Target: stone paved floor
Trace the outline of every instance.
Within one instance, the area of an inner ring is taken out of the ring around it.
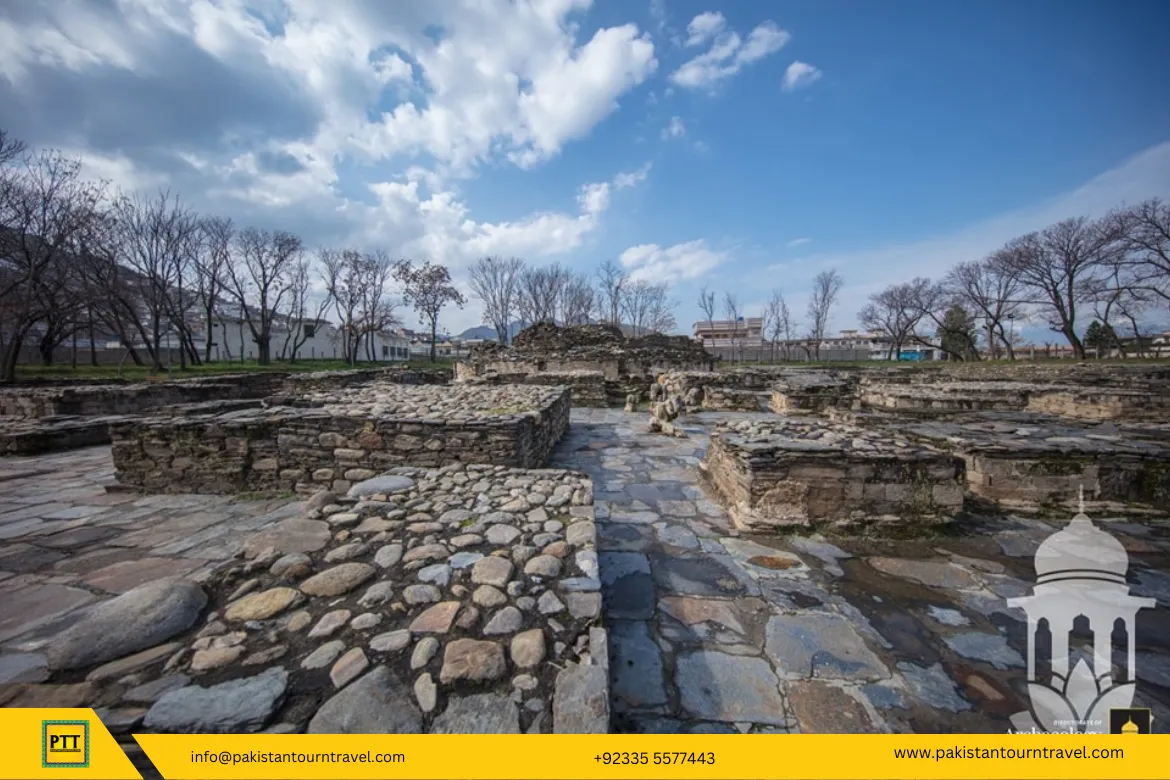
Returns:
[[[983,522],[966,535],[907,542],[740,535],[732,530],[722,509],[705,492],[697,465],[706,445],[705,423],[744,415],[704,414],[689,420],[687,439],[646,433],[646,415],[598,409],[574,410],[572,431],[554,457],[554,465],[582,470],[594,477],[605,616],[610,635],[613,726],[617,732],[861,732],[866,731],[1004,733],[1011,715],[1026,708],[1024,613],[1007,607],[1005,598],[1029,593],[1034,577],[1032,557],[1038,544],[1062,525],[1015,518]],[[1170,525],[1103,524],[1130,549],[1133,591],[1158,598],[1159,606],[1138,616],[1138,694],[1134,705],[1155,707],[1156,732],[1170,726]]]
[[[110,447],[96,447],[42,456],[0,459],[0,647],[7,649],[33,645],[70,620],[69,612],[164,576],[183,575],[200,579],[218,564],[233,557],[251,532],[298,509],[290,500],[238,501],[228,497],[188,495],[146,496],[105,490],[114,483]],[[3,664],[0,664],[0,682],[5,682]]]
[[[702,415],[687,421],[688,438],[678,439],[647,433],[645,414],[579,409],[552,465],[582,470],[594,477],[605,616],[610,633],[613,729],[620,732],[813,732],[846,731],[1005,732],[1009,716],[1025,707],[1023,614],[1006,606],[1005,598],[1029,593],[1033,580],[1032,553],[1060,525],[1016,518],[983,522],[963,535],[907,542],[739,535],[730,528],[723,510],[707,496],[697,466],[706,443],[705,422],[739,415]],[[292,502],[181,495],[146,497],[104,490],[113,480],[108,447],[0,461],[0,681],[29,680],[19,651],[35,650],[70,620],[70,612],[164,575],[188,574],[197,578],[232,556],[252,531],[299,510]],[[1130,552],[1132,591],[1159,601],[1138,615],[1138,693],[1133,704],[1154,708],[1156,732],[1170,726],[1170,524],[1110,522],[1094,518],[1122,541]]]

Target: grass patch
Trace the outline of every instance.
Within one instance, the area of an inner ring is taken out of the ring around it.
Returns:
[[[358,370],[383,367],[400,367],[415,370],[432,370],[451,369],[454,361],[421,361],[406,363],[376,363],[360,362],[352,366],[342,360],[309,359],[292,362],[275,360],[267,365],[261,365],[255,361],[221,361],[183,368],[176,363],[170,366],[170,377],[175,379],[241,373],[265,373],[269,372],[294,373]],[[75,368],[69,365],[40,366],[36,365],[21,365],[17,367],[17,380],[54,379],[123,379],[143,381],[152,378],[149,365],[139,366],[128,363],[120,368],[116,365],[79,365]],[[153,376],[156,381],[168,378],[166,366]]]

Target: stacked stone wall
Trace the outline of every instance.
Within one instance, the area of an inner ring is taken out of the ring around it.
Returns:
[[[710,482],[729,506],[734,523],[745,530],[782,529],[788,527],[843,528],[885,525],[902,529],[933,525],[951,520],[962,510],[965,480],[964,460],[949,453],[908,444],[858,447],[820,443],[814,439],[793,439],[787,435],[743,436],[731,430],[713,433],[704,468]]]
[[[568,428],[570,394],[567,388],[550,388],[546,403],[536,410],[459,420],[399,417],[383,418],[370,414],[354,414],[332,407],[310,408],[279,407],[225,414],[142,419],[123,422],[112,427],[114,460],[118,482],[124,485],[155,492],[188,492],[226,494],[250,491],[310,491],[322,488],[338,490],[398,466],[435,467],[453,463],[474,463],[529,468],[542,466]]]

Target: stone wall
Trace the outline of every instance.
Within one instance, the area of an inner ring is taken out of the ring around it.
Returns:
[[[73,387],[21,387],[0,389],[0,417],[37,418],[60,416],[100,416],[138,414],[168,406],[235,399],[258,399],[274,393],[283,385],[284,375],[259,372],[179,381],[130,384],[84,385]]]
[[[1170,396],[1165,386],[1157,392],[1108,388],[1072,388],[1039,393],[1030,397],[1026,408],[1031,411],[1045,412],[1071,418],[1091,420],[1123,420],[1156,422],[1170,420]]]
[[[948,448],[966,461],[969,492],[996,502],[1011,510],[1038,510],[1061,507],[1063,511],[1077,505],[1082,485],[1087,500],[1118,504],[1114,509],[1123,511],[1138,508],[1170,510],[1170,434],[1164,426],[1122,425],[1110,422],[1064,421],[1041,414],[985,414],[959,416],[949,420],[903,424],[887,420],[878,424],[909,439]]]
[[[602,405],[610,407],[622,407],[627,394],[644,394],[658,375],[668,371],[711,371],[717,361],[701,345],[688,338],[652,335],[640,338],[625,338],[618,329],[604,325],[575,326],[564,328],[541,323],[517,334],[512,346],[506,348],[496,344],[485,345],[474,350],[470,358],[458,363],[455,370],[455,382],[489,381],[539,384],[548,382],[540,376],[576,377],[565,382],[575,387],[580,383],[593,385],[599,376],[604,387],[580,387],[583,392],[574,394],[574,403],[585,406]]]
[[[326,403],[308,396],[305,407],[281,406],[222,414],[200,414],[132,420],[111,427],[116,475],[120,484],[156,492],[237,493],[247,491],[310,491],[322,488],[340,489],[398,466],[434,467],[452,463],[475,463],[530,468],[543,465],[568,428],[570,397],[568,388],[499,387],[463,389],[381,385],[349,400]],[[440,392],[451,397],[439,402]]]
[[[625,397],[621,395],[621,383],[617,380],[607,380],[603,373],[596,371],[553,372],[526,373],[490,373],[464,380],[468,384],[498,385],[517,384],[539,386],[562,386],[570,388],[573,406],[583,408],[605,408],[618,405],[618,400]]]
[[[914,413],[948,413],[982,411],[1026,411],[1043,412],[1076,419],[1101,420],[1141,420],[1156,421],[1170,419],[1170,393],[1164,388],[1145,390],[1129,390],[1108,386],[1102,387],[1008,381],[944,381],[897,383],[875,381],[872,377],[863,381],[859,393],[861,402],[868,407]]]
[[[847,437],[810,421],[790,422],[777,425],[745,422],[714,432],[703,468],[713,487],[728,504],[730,516],[737,527],[747,530],[771,530],[795,527],[834,528],[880,527],[903,530],[950,521],[963,507],[964,463],[959,457],[928,447],[892,442],[854,430]]]

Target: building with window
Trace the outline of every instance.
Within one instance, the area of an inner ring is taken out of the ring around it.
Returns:
[[[756,350],[763,345],[763,317],[741,317],[736,320],[717,320],[696,322],[693,326],[694,338],[703,343],[704,347],[710,350],[721,349],[747,349]]]

